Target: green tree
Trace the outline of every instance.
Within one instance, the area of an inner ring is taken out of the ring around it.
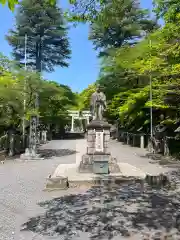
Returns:
[[[19,105],[19,104],[21,97],[20,92],[18,88],[17,80],[15,79],[13,79],[13,75],[9,72],[5,71],[4,70],[0,77],[0,125],[6,127],[10,126],[11,125],[18,125],[19,121],[20,112],[22,108],[22,105]]]
[[[95,85],[96,84],[91,84],[79,94],[79,107],[78,105],[79,110],[89,110],[90,106],[90,100],[92,93],[94,93],[96,88]]]
[[[171,22],[177,23],[178,19],[179,21],[178,16],[180,7],[180,3],[179,0],[170,0],[166,1],[162,0],[153,0],[154,6],[154,11],[156,14],[157,18],[163,18],[167,24],[167,22]]]
[[[68,114],[67,110],[72,109],[73,106],[77,104],[77,97],[68,86],[59,84],[56,82],[44,80],[39,73],[32,71],[25,71],[21,69],[15,68],[16,69],[11,68],[11,71],[2,67],[12,63],[5,56],[1,55],[0,61],[2,64],[1,68],[0,81],[0,129],[5,129],[11,126],[21,131],[22,129],[22,120],[25,113],[26,123],[27,127],[29,123],[29,119],[32,114],[36,114],[39,115],[41,123],[48,125],[56,124],[57,125],[63,124],[69,120]],[[36,98],[37,92],[39,95],[39,109],[36,109]],[[24,113],[24,99],[26,99],[26,107]]]
[[[144,79],[144,85],[135,92],[131,92],[123,104],[119,102],[119,106],[115,95],[113,102],[113,106],[119,111],[119,115],[123,121],[124,124],[131,129],[138,129],[140,122],[142,126],[148,124],[149,124],[149,113],[148,109],[152,104],[153,110],[153,124],[157,124],[160,120],[157,116],[162,114],[166,116],[166,119],[162,122],[168,124],[176,123],[179,115],[179,108],[178,99],[180,99],[179,90],[179,71],[180,67],[179,63],[179,59],[180,54],[178,41],[177,41],[180,30],[179,25],[173,22],[167,22],[163,28],[150,35],[135,46],[130,48],[120,48],[116,54],[115,59],[116,66],[127,68],[134,71],[138,77]],[[152,77],[153,101],[149,102],[149,84],[150,74]],[[175,18],[178,19],[178,13]]]
[[[17,12],[15,30],[10,30],[7,39],[9,43],[13,48],[13,54],[17,62],[24,65],[25,43],[25,36],[27,33],[27,65],[38,71],[53,71],[55,66],[67,67],[68,63],[67,61],[70,56],[70,52],[69,44],[67,36],[67,29],[64,22],[62,10],[58,7],[56,3],[52,4],[42,0],[36,1],[27,0],[23,0],[20,4]]]
[[[75,95],[68,86],[58,84],[58,83],[51,81],[44,81],[40,92],[40,118],[43,123],[47,125],[51,124],[50,125],[54,124],[59,125],[61,122],[61,125],[69,120],[68,114],[67,110],[71,109],[76,103],[76,97]]]
[[[101,54],[109,54],[109,49],[114,48],[118,48],[127,43],[132,45],[138,41],[144,35],[152,31],[158,27],[157,22],[149,19],[148,11],[140,8],[138,1],[126,0],[128,1],[121,0],[112,1],[107,3],[102,9],[99,13],[97,18],[91,25],[91,29],[89,39],[93,41],[95,48],[101,51]]]
[[[21,129],[21,124],[24,113],[26,116],[27,121],[30,114],[35,111],[35,97],[37,92],[39,92],[42,86],[42,80],[39,74],[34,72],[30,72],[24,71],[20,69],[15,69],[10,71],[5,68],[1,67],[0,84],[0,107],[1,105],[0,112],[0,123],[1,127],[8,127],[12,126],[18,129]],[[5,63],[1,66],[6,66],[7,62],[7,58],[4,57],[0,59],[2,63],[5,58]],[[26,98],[26,111],[24,112],[23,106],[24,98]]]
[[[135,88],[140,85],[139,84],[138,78],[135,72],[132,68],[130,68],[126,67],[129,65],[124,65],[122,63],[122,59],[124,58],[119,58],[119,51],[123,52],[122,51],[121,48],[119,49],[110,53],[112,54],[107,57],[104,57],[104,60],[101,65],[100,73],[99,77],[97,81],[102,87],[103,85],[104,93],[106,94],[107,100],[111,101],[114,95],[118,94],[119,92],[123,92],[129,89],[130,88]],[[128,55],[127,58],[130,57],[132,55]],[[129,59],[128,60],[128,64],[129,64]],[[121,62],[118,61],[120,60]]]

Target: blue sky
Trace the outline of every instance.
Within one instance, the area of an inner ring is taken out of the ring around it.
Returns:
[[[63,84],[69,85],[73,91],[81,91],[96,80],[98,76],[100,66],[98,61],[97,54],[93,48],[92,43],[88,39],[88,25],[81,24],[75,28],[71,28],[69,32],[70,43],[71,43],[72,54],[69,68],[56,68],[55,72],[46,74],[45,72],[44,76],[45,78],[56,81]],[[11,48],[5,39],[5,34],[7,34],[8,30],[13,27],[14,23],[14,14],[6,7],[0,6],[0,21],[1,25],[0,30],[0,52],[9,57],[11,57]],[[152,9],[152,0],[141,0],[141,5],[145,8]],[[66,6],[68,0],[63,0],[61,4],[62,8]]]

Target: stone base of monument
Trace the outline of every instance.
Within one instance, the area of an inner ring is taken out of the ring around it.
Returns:
[[[20,160],[24,161],[39,160],[43,160],[45,159],[41,157],[41,154],[38,154],[33,150],[30,151],[28,148],[26,148],[25,153],[20,155]]]
[[[93,155],[85,154],[82,156],[82,160],[79,165],[78,169],[80,173],[92,173],[103,174],[116,173],[120,173],[121,171],[116,159],[109,154],[99,154]],[[103,164],[103,168],[102,166]]]
[[[77,164],[60,164],[56,169],[54,173],[48,178],[47,179],[46,190],[63,190],[69,188],[79,187],[84,186],[88,188],[89,187],[97,185],[101,185],[103,182],[106,183],[109,181],[118,184],[128,180],[144,180],[146,176],[144,172],[137,168],[127,163],[117,163],[118,167],[118,169],[122,169],[121,170],[120,172],[104,174],[97,174],[92,172],[90,173],[81,173],[80,174],[79,169]]]

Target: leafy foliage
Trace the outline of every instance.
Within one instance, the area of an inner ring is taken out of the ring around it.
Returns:
[[[93,92],[94,94],[95,90],[95,84],[92,84],[90,85],[84,90],[79,94],[79,110],[89,110],[90,103],[90,99]]]
[[[68,121],[68,117],[67,110],[72,108],[76,103],[76,96],[67,85],[61,85],[56,82],[44,80],[38,73],[29,71],[24,71],[20,69],[16,69],[9,71],[5,69],[2,64],[1,68],[0,83],[0,126],[5,128],[14,127],[19,130],[21,130],[23,115],[24,117],[24,99],[26,99],[26,105],[25,114],[27,123],[27,127],[30,115],[35,113],[39,115],[41,122],[46,125],[53,124],[59,124]],[[39,95],[39,109],[36,108],[36,100],[37,92]],[[2,54],[1,62],[6,59]],[[4,64],[6,66],[6,60]]]
[[[121,0],[112,1],[107,3],[101,10],[98,15],[97,19],[91,24],[91,29],[89,39],[93,41],[95,48],[101,51],[101,55],[109,53],[109,49],[114,48],[118,48],[125,44],[129,44],[133,45],[144,35],[158,27],[156,21],[149,20],[148,11],[140,8],[138,1],[126,0],[128,1]]]
[[[177,121],[177,117],[179,114],[179,104],[176,99],[179,99],[179,52],[179,43],[176,44],[177,38],[180,30],[177,24],[171,23],[167,23],[163,28],[150,35],[137,45],[131,48],[121,48],[117,53],[115,62],[118,66],[125,67],[135,72],[139,79],[143,80],[141,87],[136,93],[130,93],[125,103],[119,106],[119,115],[123,124],[132,129],[132,125],[137,131],[139,123],[143,126],[149,122],[149,112],[146,110],[152,105],[154,114],[153,120],[153,124],[157,124],[161,120],[156,115],[158,110],[158,116],[163,113],[167,119],[171,118]],[[149,82],[151,76],[152,80],[153,99],[152,103],[149,100]],[[120,61],[120,56],[124,60]],[[115,96],[113,101],[116,101]]]
[[[57,84],[57,82],[49,81],[44,81],[41,91],[40,96],[40,112],[41,120],[47,124],[58,124],[68,120],[68,114],[67,110],[71,109],[76,103],[76,98],[75,94],[73,94],[71,90],[68,86],[62,85]]]
[[[156,15],[159,18],[163,18],[167,24],[167,22],[172,22],[176,23],[178,19],[178,17],[180,6],[180,2],[177,0],[170,0],[166,1],[162,0],[153,0],[154,6],[155,6],[154,11]]]
[[[10,10],[14,11],[15,6],[19,4],[19,1],[17,0],[0,0],[0,3],[4,5],[7,3],[8,3],[8,6]],[[54,4],[56,3],[56,0],[45,0],[45,2],[47,2],[53,5]]]

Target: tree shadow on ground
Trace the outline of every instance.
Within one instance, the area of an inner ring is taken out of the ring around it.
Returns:
[[[54,157],[60,157],[69,155],[76,154],[77,152],[77,151],[70,149],[40,149],[39,148],[38,153],[42,155],[40,156],[46,159],[48,159]]]
[[[40,203],[40,206],[44,207],[46,211],[44,215],[39,216],[32,218],[26,223],[23,226],[23,230],[30,230],[30,231],[45,235],[58,236],[65,240],[71,239],[75,239],[75,236],[81,236],[81,232],[86,232],[89,237],[84,239],[92,239],[96,240],[103,239],[113,239],[113,237],[118,236],[121,240],[121,236],[125,237],[133,236],[139,233],[143,234],[141,239],[161,239],[161,237],[168,234],[174,237],[178,236],[180,234],[179,221],[180,201],[180,194],[176,190],[178,189],[167,189],[167,187],[159,189],[155,189],[147,184],[144,185],[144,189],[142,191],[142,185],[135,182],[127,182],[120,185],[93,187],[83,194],[71,195],[67,195],[63,197]],[[152,235],[153,232],[153,238],[147,238],[148,234]],[[168,238],[172,240],[177,238]]]

